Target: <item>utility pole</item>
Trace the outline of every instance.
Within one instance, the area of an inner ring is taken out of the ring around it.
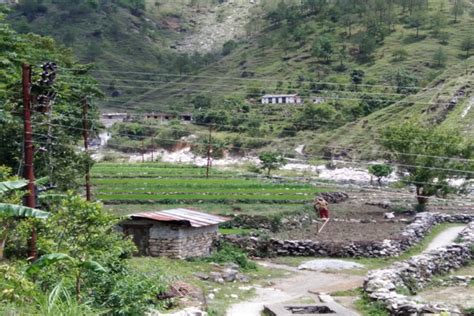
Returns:
[[[209,178],[209,170],[211,166],[211,162],[212,144],[211,146],[212,138],[212,125],[209,125],[209,135],[207,153],[207,161],[206,174],[206,178]]]
[[[24,134],[24,178],[26,178],[28,182],[27,187],[27,191],[25,202],[26,207],[36,208],[35,190],[34,163],[33,159],[34,157],[34,149],[32,135],[31,112],[31,66],[27,64],[22,64],[22,81],[23,103]],[[28,255],[29,259],[34,261],[37,257],[37,249],[36,245],[37,237],[36,229],[33,224],[30,237],[27,242],[28,246]]]
[[[145,152],[145,147],[143,137],[142,139],[142,143],[141,141],[142,145],[142,163],[146,162],[145,161],[145,156],[144,158]]]
[[[87,116],[89,108],[89,106],[86,98],[84,98],[83,101],[83,118],[82,116],[83,130],[84,150],[87,155],[88,153],[88,140],[89,136],[88,129],[88,120]],[[87,161],[85,180],[86,200],[91,202],[91,194],[90,173],[90,168],[89,161]]]
[[[154,142],[155,144],[154,139],[154,135],[152,135],[151,140],[151,145],[152,149],[151,154],[151,162],[155,161],[154,160],[154,151],[155,149]]]

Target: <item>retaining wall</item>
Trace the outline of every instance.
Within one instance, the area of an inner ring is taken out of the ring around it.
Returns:
[[[444,222],[454,222],[467,223],[474,220],[474,214],[464,214],[454,215],[431,213],[421,213],[416,215],[413,222],[407,226],[401,234],[393,238],[380,241],[346,242],[317,241],[309,240],[281,240],[273,238],[252,237],[231,235],[221,236],[219,240],[229,242],[247,251],[250,255],[257,256],[308,256],[341,257],[377,257],[396,256],[403,252],[421,240],[430,230],[434,225]]]
[[[364,290],[372,299],[377,300],[383,303],[392,315],[420,315],[428,313],[435,313],[446,312],[450,314],[461,314],[461,312],[457,307],[444,304],[428,303],[420,303],[415,301],[410,297],[396,292],[403,290],[403,292],[409,291],[413,292],[422,288],[431,280],[434,275],[446,273],[459,268],[467,263],[474,258],[474,222],[471,222],[462,232],[458,241],[446,247],[440,248],[421,255],[415,256],[408,260],[398,262],[385,269],[370,271],[364,284]],[[446,221],[455,221],[460,218],[456,215],[452,216],[448,215],[442,215],[437,218]]]

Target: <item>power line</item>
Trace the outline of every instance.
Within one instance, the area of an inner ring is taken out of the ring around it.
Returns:
[[[219,76],[192,75],[186,74],[158,73],[145,72],[131,71],[127,71],[105,70],[91,69],[92,72],[114,73],[127,74],[152,75],[166,77],[191,78],[218,79],[222,80],[223,79],[245,81],[253,81],[274,82],[278,83],[279,82],[306,83],[313,84],[329,85],[344,86],[356,86],[373,87],[396,88],[424,89],[424,91],[429,90],[438,90],[441,88],[428,88],[420,86],[403,86],[392,85],[370,84],[364,84],[342,83],[327,82],[323,81],[293,80],[278,79],[256,78],[225,77]],[[61,70],[70,71],[75,71],[75,69],[67,68],[61,68]]]
[[[418,168],[432,170],[447,171],[465,174],[474,174],[474,171],[470,171],[450,168],[430,167],[426,166],[406,164],[396,163],[390,163],[391,165],[396,166],[408,168]],[[54,126],[59,126],[71,129],[80,130],[84,129],[71,127],[57,124],[51,124]],[[371,164],[364,160],[352,160],[350,163],[358,162],[367,165]],[[156,138],[155,139],[159,140],[172,141],[176,142],[176,139]],[[327,158],[324,156],[310,155],[308,158]],[[255,150],[255,148],[251,148],[239,146],[235,148]],[[134,137],[142,139],[147,136],[141,136],[131,135]],[[208,143],[202,142],[193,142],[193,144],[206,144]],[[348,161],[342,160],[333,159],[333,161],[347,162]]]
[[[430,155],[411,153],[403,153],[399,152],[378,150],[374,150],[374,152],[387,154],[391,154],[405,156],[409,156],[422,157],[442,159],[448,160],[452,160],[464,162],[469,162],[474,161],[474,159],[463,158],[459,157],[451,157],[435,155]],[[151,135],[139,135],[124,133],[113,133],[113,135],[122,136],[132,138],[146,139],[152,137]],[[269,143],[274,142],[274,139],[248,136],[238,135],[239,138],[244,138],[252,140],[261,140]],[[322,145],[313,145],[313,147],[325,148],[332,149],[338,149],[347,150],[347,148],[342,146],[333,146],[321,144]],[[224,125],[209,123],[211,124],[198,124],[198,126],[208,127],[212,126],[214,127],[218,126],[233,127],[232,125]],[[422,141],[420,142],[414,142],[417,143],[440,144],[444,144],[448,145],[451,143],[445,142],[436,142]],[[158,126],[143,125],[144,127],[153,129],[158,130],[162,128]],[[166,127],[167,130],[183,130],[180,128]],[[371,138],[381,140],[388,140],[385,138],[371,136]],[[60,124],[54,124],[53,122],[52,126],[56,125],[62,127],[67,127]],[[256,149],[254,148],[248,148],[239,146],[239,148],[248,149]],[[78,130],[83,131],[83,129],[75,128]],[[81,121],[79,118],[75,121]],[[94,131],[92,130],[88,130],[89,132]],[[173,140],[177,142],[180,140]],[[50,123],[45,125],[51,125]],[[68,126],[67,128],[73,128]],[[402,138],[397,140],[403,140]]]

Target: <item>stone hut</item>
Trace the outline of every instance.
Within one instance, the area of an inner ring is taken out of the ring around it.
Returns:
[[[138,255],[143,256],[164,256],[172,258],[181,258],[205,256],[209,255],[213,241],[218,236],[218,224],[227,221],[227,218],[222,217],[184,208],[180,208],[154,212],[137,213],[129,215],[127,220],[123,221],[120,225],[121,229],[125,235],[132,237],[138,249]]]

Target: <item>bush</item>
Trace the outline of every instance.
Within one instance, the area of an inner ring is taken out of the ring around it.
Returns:
[[[226,263],[234,263],[238,265],[241,269],[246,270],[255,270],[257,267],[253,261],[249,260],[247,254],[237,247],[224,242],[219,248],[217,252],[213,253],[211,256],[204,259],[209,262]]]

